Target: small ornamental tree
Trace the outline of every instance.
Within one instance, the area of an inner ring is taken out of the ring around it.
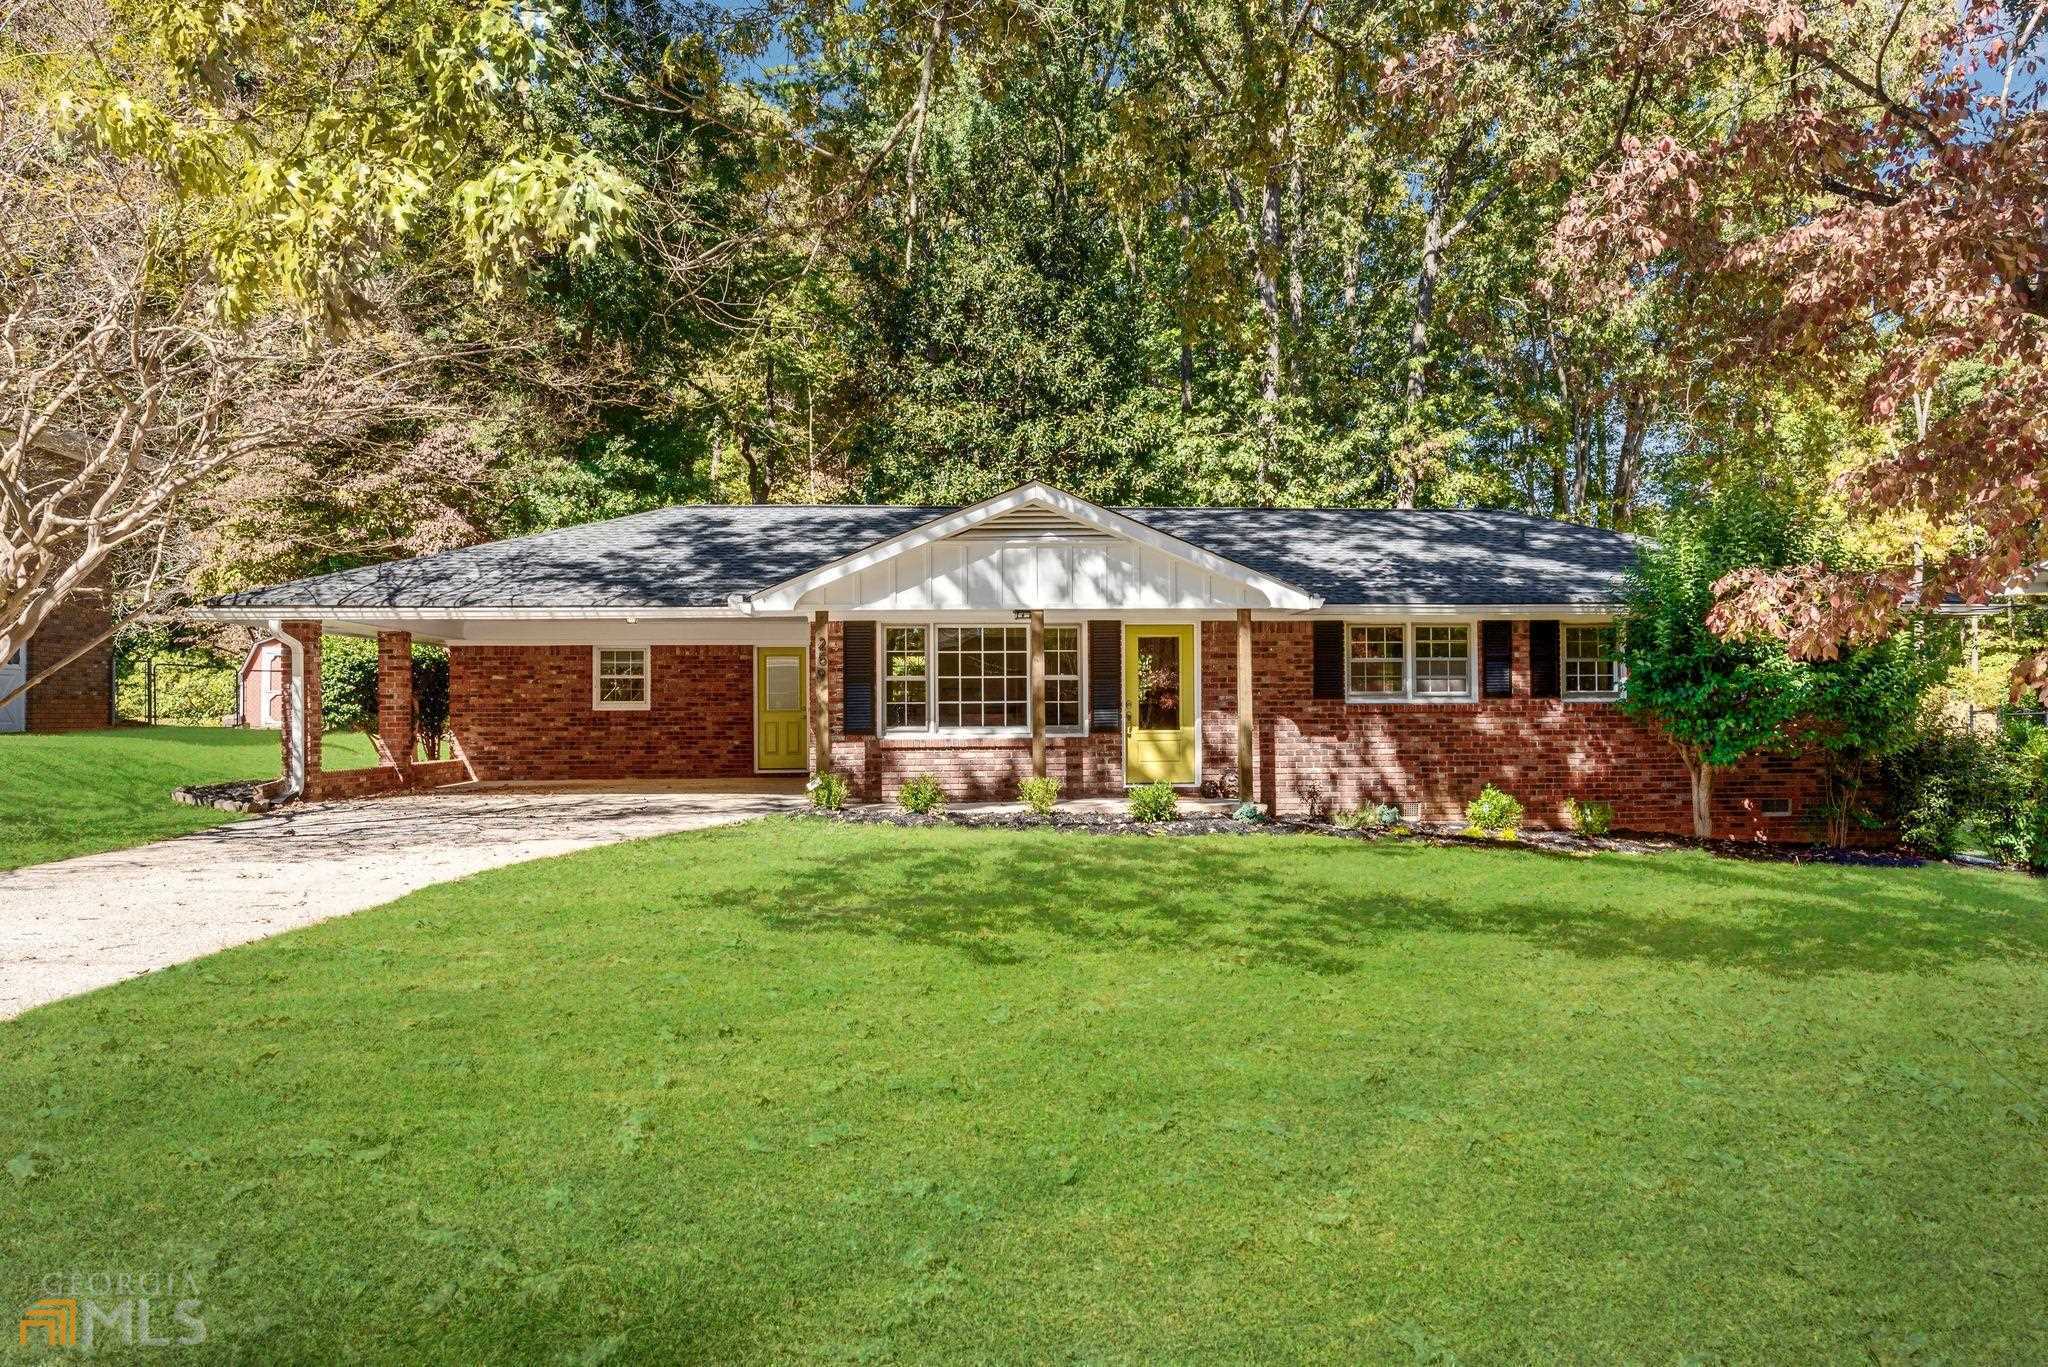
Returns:
[[[1798,563],[1811,548],[1799,524],[1788,513],[1747,497],[1674,515],[1660,540],[1643,548],[1626,593],[1629,616],[1622,649],[1628,677],[1622,707],[1657,723],[1683,759],[1690,777],[1695,835],[1711,837],[1711,798],[1716,775],[1754,752],[1788,744],[1791,724],[1805,712],[1805,673],[1777,640],[1722,639],[1708,625],[1716,581],[1737,568]]]

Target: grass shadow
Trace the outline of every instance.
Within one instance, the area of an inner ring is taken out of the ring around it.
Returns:
[[[1034,938],[1098,948],[1226,955],[1328,975],[1353,972],[1363,951],[1394,936],[1418,933],[1498,935],[1587,959],[1625,958],[1745,968],[1791,979],[1841,971],[1907,973],[1983,960],[2048,960],[2048,927],[2032,883],[2007,889],[1995,875],[1738,863],[1694,855],[1535,860],[1518,851],[1444,850],[1411,845],[1303,839],[1280,842],[960,833],[912,838],[894,832],[853,851],[833,851],[827,842],[791,841],[788,860],[759,883],[754,913],[779,932],[873,935],[956,951],[984,965],[1015,963],[1032,956]]]

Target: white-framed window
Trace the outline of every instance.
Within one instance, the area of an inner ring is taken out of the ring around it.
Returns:
[[[1044,633],[1046,704],[1046,726],[1049,731],[1078,731],[1082,724],[1080,630],[1078,626],[1046,626]]]
[[[1412,689],[1415,697],[1468,697],[1471,693],[1471,627],[1463,623],[1446,625],[1419,624],[1412,628],[1413,648]]]
[[[1031,726],[1029,628],[1024,623],[884,625],[880,665],[884,734],[1028,734]],[[1082,633],[1079,625],[1050,625],[1044,629],[1047,732],[1079,735],[1085,728]]]
[[[1471,623],[1356,622],[1347,624],[1346,682],[1347,698],[1352,702],[1395,701],[1468,701],[1474,696],[1474,629]]]
[[[936,628],[937,727],[942,730],[1028,729],[1029,724],[1028,628],[1021,626],[943,626]]]
[[[929,727],[929,666],[927,628],[920,626],[884,627],[884,656],[885,730],[921,730]]]
[[[623,647],[593,646],[593,707],[597,710],[647,710],[650,705],[650,650],[645,647]]]
[[[1623,675],[1618,659],[1619,633],[1615,622],[1566,625],[1562,628],[1562,674],[1563,694],[1568,699],[1611,699],[1618,696]]]
[[[1406,627],[1401,624],[1354,624],[1349,628],[1348,685],[1352,696],[1370,698],[1399,698],[1406,694]]]

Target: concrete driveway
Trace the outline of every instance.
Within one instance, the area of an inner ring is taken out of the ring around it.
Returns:
[[[768,780],[733,784],[479,789],[296,808],[153,844],[0,873],[0,1020],[33,1007],[269,935],[389,902],[413,890],[495,867],[631,839],[731,823],[804,805],[800,782]]]

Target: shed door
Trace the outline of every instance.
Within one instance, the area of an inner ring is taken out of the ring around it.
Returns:
[[[10,659],[0,662],[0,696],[19,688],[26,678],[26,644],[22,644]],[[0,733],[25,731],[27,694],[23,692],[9,701],[0,704]]]
[[[259,720],[251,724],[267,727],[281,727],[283,723],[284,683],[284,648],[280,643],[263,647],[258,670],[259,688]]]

